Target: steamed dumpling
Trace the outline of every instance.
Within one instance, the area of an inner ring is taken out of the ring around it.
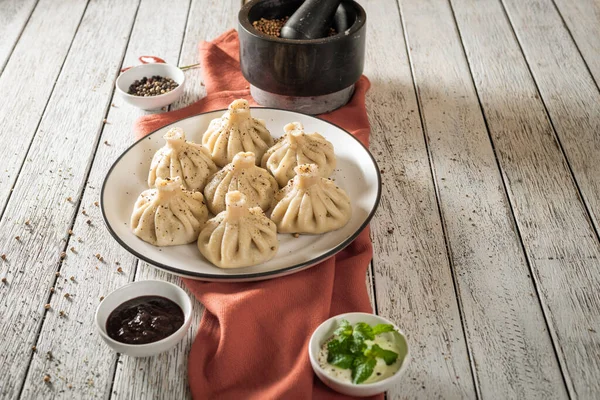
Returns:
[[[253,152],[256,156],[258,162],[269,147],[273,145],[273,139],[266,127],[264,120],[253,118],[250,113],[250,109],[247,100],[239,99],[232,102],[223,116],[212,120],[207,130],[204,134],[202,140],[203,145],[208,148],[212,156],[213,160],[220,168],[231,162],[236,154],[240,152]]]
[[[183,188],[179,176],[173,179],[165,179],[157,178],[156,183],[156,188],[149,189],[141,193],[135,204],[131,219],[131,228],[135,234],[143,240],[156,246],[168,246],[186,244],[195,241],[208,217],[208,211],[201,192],[189,192]]]
[[[296,176],[282,189],[275,196],[276,204],[270,217],[275,222],[280,233],[297,233],[320,234],[341,228],[350,220],[352,210],[349,197],[343,190],[336,186],[334,182],[319,175],[317,166],[313,164],[296,166],[295,170]]]
[[[186,141],[185,132],[180,128],[175,127],[169,130],[164,136],[167,144],[156,152],[152,160],[148,180],[149,187],[154,187],[157,178],[174,178],[178,176],[182,179],[181,183],[187,190],[202,190],[210,176],[218,170],[211,158],[210,152],[200,144]]]
[[[277,236],[277,230],[275,224],[265,216],[260,207],[249,208],[244,195],[237,190],[226,194],[226,210],[208,221],[198,237],[198,247],[202,255],[219,268],[237,268],[255,265],[265,262],[273,258],[277,252],[279,246]]]
[[[226,193],[237,190],[245,195],[248,207],[260,206],[263,211],[269,210],[275,194],[279,188],[277,183],[268,171],[255,165],[255,157],[253,153],[249,152],[240,152],[234,156],[233,161],[218,172],[210,179],[205,188],[204,192],[206,201],[209,209],[213,214],[217,214],[225,210]]]
[[[261,165],[272,173],[281,187],[285,186],[290,179],[295,175],[294,168],[299,165],[306,164],[317,164],[320,176],[327,178],[331,175],[336,165],[336,158],[334,152],[333,145],[317,132],[311,133],[305,133],[302,123],[296,122],[288,123],[284,128],[285,134],[274,146],[267,150],[262,158]]]

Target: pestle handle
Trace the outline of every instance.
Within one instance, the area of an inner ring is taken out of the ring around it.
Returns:
[[[289,39],[317,39],[325,36],[330,27],[334,15],[342,0],[306,0],[288,20],[281,30],[281,37]]]

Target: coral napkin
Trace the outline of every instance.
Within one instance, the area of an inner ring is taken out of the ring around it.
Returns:
[[[189,382],[193,396],[198,399],[332,399],[345,397],[324,386],[313,373],[307,351],[309,338],[316,327],[327,318],[341,313],[357,311],[372,312],[365,284],[366,270],[372,257],[372,249],[368,229],[365,229],[351,245],[337,255],[312,268],[285,277],[264,281],[244,283],[222,283],[185,280],[186,285],[206,308],[188,360]],[[140,137],[177,120],[206,111],[225,108],[235,99],[244,98],[254,104],[248,89],[248,83],[241,74],[239,62],[239,46],[237,32],[231,29],[212,42],[201,42],[200,47],[201,64],[208,95],[195,103],[181,110],[139,118],[135,126],[136,135]],[[369,81],[363,76],[357,84],[355,93],[349,105],[321,117],[345,128],[367,145],[369,136],[369,126],[364,103]]]

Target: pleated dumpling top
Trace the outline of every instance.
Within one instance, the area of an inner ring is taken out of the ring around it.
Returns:
[[[232,162],[226,166],[212,177],[207,184],[204,191],[205,198],[209,209],[213,214],[217,214],[225,210],[226,193],[237,190],[246,196],[246,200],[249,207],[259,206],[263,211],[267,211],[270,207],[275,194],[279,188],[277,182],[269,172],[262,168],[255,165],[255,157],[253,153],[249,152],[242,152],[235,155]]]
[[[271,220],[275,222],[280,233],[294,233],[321,234],[341,228],[350,220],[352,212],[350,200],[347,194],[332,181],[320,176],[317,165],[312,164],[298,165],[295,169],[296,176],[282,189],[275,196],[275,205],[271,214]]]
[[[234,156],[240,152],[253,152],[259,162],[267,149],[272,146],[274,141],[266,127],[264,120],[252,117],[249,105],[247,100],[239,99],[232,102],[223,116],[212,120],[202,139],[202,143],[210,152],[213,160],[219,167],[223,167],[232,161]]]
[[[156,246],[169,246],[186,244],[194,242],[197,238],[208,217],[208,211],[201,192],[193,192],[183,189],[180,178],[166,179],[157,178],[156,187],[142,192],[135,203],[130,222],[131,228],[136,235],[143,240]]]
[[[164,136],[166,143],[163,147],[156,152],[151,163],[148,180],[148,185],[154,188],[157,178],[163,178],[161,179],[180,177],[182,185],[189,190],[202,190],[204,187],[209,177],[217,171],[217,167],[213,161],[209,151],[201,145],[193,142],[186,141],[186,137],[184,131],[180,128],[176,127],[169,130]]]
[[[226,209],[208,221],[198,237],[198,247],[202,255],[217,267],[224,268],[238,268],[252,266],[268,261],[276,255],[279,245],[277,237],[277,229],[274,223],[266,217],[260,207],[249,208],[244,195],[238,191],[233,191],[226,194]]]
[[[330,177],[336,165],[336,160],[333,145],[320,134],[316,132],[312,133],[305,133],[302,123],[296,122],[288,123],[284,128],[285,134],[278,140],[276,144],[267,150],[262,159],[261,166],[271,172],[281,187],[285,186],[290,179],[294,177],[295,173],[294,170],[296,166],[304,164],[317,164],[320,176],[326,178]]]

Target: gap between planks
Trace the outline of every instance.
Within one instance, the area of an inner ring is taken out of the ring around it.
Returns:
[[[367,52],[365,72],[371,80],[372,86],[367,97],[367,107],[372,130],[371,149],[382,169],[383,189],[379,210],[371,225],[373,231],[376,296],[379,314],[396,321],[407,333],[413,354],[411,365],[403,382],[388,393],[388,398],[426,397],[431,398],[476,398],[451,271],[449,266],[423,134],[417,114],[418,107],[405,43],[401,40],[388,40],[404,36],[397,2],[391,1],[366,1],[362,4],[370,18],[380,22],[372,26],[367,37]]]
[[[481,99],[479,89],[476,84],[472,67],[471,62],[468,57],[466,52],[465,45],[452,3],[452,0],[448,0],[449,7],[459,36],[464,57],[467,61],[472,82],[480,109],[483,117],[486,129],[492,148],[498,170],[502,172],[502,169],[491,133],[489,125]],[[523,237],[515,216],[513,204],[509,200],[508,205],[510,209],[511,221],[514,227],[519,240],[520,248],[523,253],[527,255],[523,240]],[[552,340],[552,347],[556,358],[559,362],[561,369],[561,375],[566,388],[571,388],[570,384],[564,371],[562,365],[556,345],[556,341]],[[536,280],[532,279],[535,292],[541,309],[544,310],[541,294]],[[530,272],[532,277],[535,276],[529,257],[525,257],[527,267]],[[502,187],[505,193],[509,193],[504,174],[501,174],[502,180]],[[547,315],[544,311],[543,315],[546,326],[550,331],[550,326]]]
[[[429,151],[446,231],[446,237],[452,257],[458,297],[463,309],[463,324],[466,333],[479,396],[489,393],[505,397],[526,397],[543,392],[547,396],[563,397],[564,391],[549,335],[539,336],[547,327],[538,300],[528,295],[535,289],[528,274],[527,261],[519,238],[515,231],[513,215],[507,195],[502,186],[502,177],[476,95],[471,72],[468,67],[454,19],[445,1],[403,1],[403,20],[410,49],[414,77],[420,98],[425,132],[428,138]],[[547,381],[553,382],[555,386],[542,384]],[[464,213],[465,208],[474,213]]]
[[[30,150],[36,134],[42,121],[43,117],[46,113],[47,107],[54,92],[56,87],[56,84],[61,73],[74,40],[86,11],[89,0],[86,0],[84,7],[73,34],[72,35],[57,72],[45,78],[44,83],[48,81],[52,82],[47,96],[41,95],[45,100],[42,105],[40,103],[41,109],[37,122],[33,130],[28,143],[20,143],[18,142],[27,136],[21,135],[13,136],[11,141],[7,141],[10,145],[14,145],[14,142],[17,142],[15,147],[22,151],[20,156],[18,151],[15,152],[16,158],[20,159],[19,165],[14,174],[14,178],[9,185],[1,185],[5,188],[0,190],[0,204],[1,202],[0,221],[4,216],[5,212],[24,165],[27,159],[27,155]],[[14,94],[8,91],[8,95],[4,98],[10,98],[11,104],[4,111],[8,111],[7,116],[10,115],[9,119],[4,126],[3,133],[6,135],[13,132],[11,130],[16,130],[18,121],[20,116],[18,113],[26,108],[19,104],[16,110],[11,109],[13,99],[15,97],[19,98],[20,91]],[[23,79],[22,69],[18,65],[14,71],[15,76],[10,76],[9,88],[14,86],[15,79]],[[35,102],[31,102],[28,98],[27,108],[27,114],[23,116],[24,119],[35,114]],[[9,71],[3,70],[0,76],[0,86],[4,82],[4,78],[13,73],[13,69]],[[30,51],[24,50],[25,56],[22,58],[26,58],[24,67],[33,67],[31,57],[27,58],[27,53]],[[37,88],[35,96],[43,92],[43,85],[42,88]],[[22,41],[15,43],[13,49],[13,53],[18,45],[23,45]],[[32,12],[28,20],[28,24],[37,8],[39,9],[36,2],[36,8]],[[13,165],[17,162],[9,162],[13,160],[9,160],[8,167],[14,169]],[[25,30],[29,27],[25,26],[22,33],[18,36],[20,40]],[[6,171],[9,178],[10,176],[10,169],[8,169]],[[9,148],[9,157],[12,157],[13,155]],[[11,60],[7,60],[5,67],[8,65]],[[50,69],[47,63],[45,71]],[[14,114],[12,114],[13,111],[17,113],[16,118]],[[8,186],[10,190],[4,189]],[[34,75],[42,75],[37,73]],[[51,62],[55,61],[54,58]]]
[[[86,5],[85,11],[83,14],[83,18],[80,22],[80,27],[83,23],[82,21],[86,21],[85,29],[82,32],[79,28],[73,38],[72,44],[77,43],[76,49],[77,49],[83,53],[85,52],[85,48],[81,41],[86,40],[81,38],[91,34],[91,29],[95,32],[100,32],[103,30],[101,29],[96,30],[93,24],[100,23],[92,16],[87,15],[97,13],[104,14],[99,9],[104,6],[97,4],[89,9]],[[62,69],[57,81],[60,82],[67,78],[64,77],[74,73],[81,73],[86,70],[85,62],[89,62],[94,59],[93,57],[82,62],[83,65],[77,65],[77,69],[73,70]],[[133,24],[133,20],[137,11],[137,6],[134,8],[132,7],[128,9],[122,8],[123,14],[119,17],[126,20],[128,16],[126,12],[131,11],[132,18],[129,20],[131,21],[129,25],[125,24],[120,28],[126,27],[130,28]],[[77,63],[78,57],[82,57],[78,54],[73,54],[73,47],[71,47],[67,56],[66,57],[65,66],[68,62],[70,68],[74,63]],[[39,329],[34,339],[34,343],[37,344],[39,339],[39,335],[42,330],[42,328],[48,321],[47,317],[49,312],[47,310],[43,312],[44,317],[39,324]],[[31,360],[35,357],[35,352],[33,352],[26,370],[25,378],[21,384],[20,395],[24,394],[23,390],[26,388],[25,384],[27,376],[29,375],[30,369],[29,369],[32,364]],[[83,198],[85,191],[85,186],[83,185],[75,190],[78,192],[81,191],[81,196],[78,196],[73,203],[75,210],[79,210],[80,200],[78,199]],[[86,182],[90,172],[91,163],[89,161],[81,170],[83,174],[82,178],[82,182]],[[95,136],[96,141],[95,145],[93,144],[90,150],[92,155],[96,152],[98,146],[100,135],[99,131]],[[118,49],[120,48],[119,41],[123,41],[128,39],[127,33],[130,33],[130,31],[122,32],[126,36],[119,39],[115,38],[114,46]],[[124,54],[125,54],[124,49],[127,42],[121,42],[123,46],[119,57],[119,61],[117,65],[121,65]],[[104,87],[104,90],[107,90],[110,94],[114,90],[112,87],[112,81],[115,78],[111,78],[110,88]],[[55,275],[54,277],[50,279],[50,283],[55,287],[57,280]],[[72,227],[75,220],[76,213],[67,225],[67,226]],[[97,47],[99,56],[101,56],[103,49],[105,52],[107,48]],[[57,270],[61,270],[63,265],[62,259],[57,266]],[[102,115],[105,115],[108,104],[104,104],[104,107],[102,111]],[[61,229],[57,227],[51,227],[48,233],[52,235],[54,228]],[[64,90],[62,86],[60,91],[68,90],[69,84],[66,84]],[[36,151],[36,154],[32,155],[32,160],[36,158],[37,154],[43,154]],[[53,114],[57,109],[52,109],[48,114]],[[54,101],[55,97],[53,95],[48,104]],[[44,122],[48,121],[48,116],[44,115]],[[32,176],[36,179],[39,175],[34,173]],[[61,248],[66,251],[68,244]],[[80,133],[76,130],[73,130],[73,134]],[[114,23],[119,23],[119,19],[117,18]],[[119,34],[119,30],[113,33]],[[64,203],[64,199],[63,201],[59,201],[59,203]],[[32,151],[37,149],[32,147]],[[109,15],[110,17],[110,13],[105,13]],[[108,3],[107,7],[110,7]],[[101,131],[100,127],[98,130]]]
[[[127,146],[127,140],[123,140],[123,137],[130,137],[129,127],[131,122],[136,116],[143,115],[143,112],[133,108],[119,107],[117,108],[110,108],[107,116],[109,120],[109,124],[104,126],[100,137],[103,139],[110,136],[111,143],[117,143],[101,147],[102,156],[96,154],[91,170],[92,176],[86,181],[86,186],[91,188],[90,179],[101,182],[104,174],[103,170],[108,169],[113,159],[119,155],[120,149],[124,150]],[[180,17],[174,18],[168,11],[175,12],[173,9],[168,9],[164,12],[156,13],[156,8],[162,4],[160,1],[156,6],[154,1],[144,0],[145,7],[139,6],[138,9],[143,14],[137,13],[136,22],[143,18],[146,28],[151,30],[151,32],[141,33],[137,34],[138,37],[136,46],[133,50],[131,47],[132,41],[136,41],[133,36],[136,36],[138,24],[133,25],[133,33],[131,33],[126,53],[126,62],[134,63],[136,61],[135,56],[140,54],[131,54],[136,51],[143,53],[147,52],[148,48],[144,49],[144,45],[149,46],[151,50],[156,50],[156,47],[151,47],[153,43],[159,43],[162,49],[161,56],[164,56],[167,50],[180,48],[179,42],[183,35],[183,30],[178,34],[168,36],[170,37],[178,37],[177,45],[173,46],[167,41],[151,41],[153,31],[157,35],[162,36],[169,29],[157,29],[157,24],[151,24],[152,15],[159,19],[158,23],[170,23]],[[101,381],[106,381],[106,374],[110,374],[109,385],[112,385],[113,377],[117,372],[116,368],[117,364],[113,354],[100,340],[96,335],[92,344],[91,349],[81,349],[84,354],[89,353],[94,357],[100,356],[100,358],[107,356],[109,363],[100,380]],[[105,230],[103,230],[100,239],[103,239],[103,245],[108,247],[108,251],[101,254],[111,254],[114,252],[123,255],[124,250],[120,249],[117,243],[113,241]],[[126,254],[124,258],[132,260],[130,265],[134,268],[128,268],[125,264],[124,266],[127,272],[123,273],[121,278],[118,279],[112,278],[110,286],[114,286],[121,279],[135,276],[130,272],[135,270],[135,263],[132,256]],[[83,286],[90,285],[89,289],[90,302],[97,302],[97,298],[96,293],[99,285],[95,282],[88,284],[80,281]],[[88,200],[82,201],[86,204],[91,203],[92,199],[96,198],[95,188],[99,186],[94,183],[97,186],[91,190],[89,194],[86,190],[81,197]],[[75,397],[77,392],[80,396],[89,396],[92,389],[80,386],[71,394]],[[187,16],[187,9],[180,13],[183,18],[181,18],[181,24],[176,24],[179,28],[169,25],[169,28],[180,31],[185,24]],[[81,228],[81,225],[85,226],[84,220],[89,217],[83,217],[78,213],[75,224]],[[89,330],[90,334],[94,334],[95,327],[89,325],[86,330]],[[66,267],[73,271],[77,267],[68,262]],[[85,374],[86,367],[83,372],[76,368],[73,375],[81,374]],[[178,53],[173,56],[164,57],[168,60],[177,59]],[[86,310],[79,309],[73,312],[79,312],[85,314]],[[52,325],[43,327],[48,331],[51,330]],[[110,120],[114,117],[117,123],[113,125]],[[164,21],[165,15],[169,15],[168,21]],[[148,36],[147,42],[143,42],[146,36]],[[125,132],[114,132],[122,129]],[[111,290],[110,288],[105,288],[107,292]],[[74,358],[74,353],[68,357]],[[107,153],[112,155],[106,158]],[[90,237],[88,241],[94,241]],[[103,370],[101,367],[95,370]],[[90,251],[89,246],[86,252]],[[112,114],[116,112],[118,116]],[[96,147],[97,152],[100,147]],[[88,290],[84,292],[88,295]],[[79,301],[84,301],[87,299],[82,299]],[[91,213],[92,209],[87,211]],[[154,51],[149,52],[155,54]],[[95,214],[92,218],[96,218]],[[104,389],[111,387],[107,386]],[[114,96],[114,92],[111,94]],[[110,99],[110,95],[107,97]],[[102,382],[96,383],[101,384]]]
[[[566,5],[564,0],[552,0],[555,9],[560,17],[565,29],[568,33],[585,65],[588,72],[592,78],[598,90],[600,90],[600,52],[596,42],[600,36],[600,3],[593,0],[579,0]]]
[[[435,183],[437,180],[431,153],[431,146],[426,131],[426,125],[423,116],[423,108],[420,96],[416,96],[419,121],[423,135],[424,143],[428,158],[429,170],[434,183],[433,187],[435,193],[436,207],[441,223],[441,229],[444,240],[446,255],[451,272],[454,292],[457,300],[457,307],[465,342],[471,370],[472,380],[477,398],[481,398],[481,391],[471,349],[467,338],[464,312],[462,304],[460,300],[460,290],[456,278],[457,273],[455,269],[451,250],[449,243],[446,223],[440,200],[439,186]],[[409,52],[407,49],[406,54],[409,60],[414,93],[419,93],[417,87],[413,62]],[[406,49],[410,48],[408,40],[407,33],[399,3],[400,0],[397,0],[398,10],[401,19],[403,24],[403,38]]]
[[[0,12],[0,36],[4,40],[0,44],[0,77],[2,73],[16,46],[19,41],[22,34],[28,24],[31,17],[38,3],[38,0],[20,1],[22,0],[6,0],[0,3],[0,11],[5,11],[5,13]],[[9,13],[7,9],[3,10],[3,7],[8,8],[10,4],[17,5],[17,7],[22,7],[21,12],[17,11],[16,15],[8,15]],[[8,16],[7,20],[1,19],[5,16]],[[13,25],[20,25],[17,28]],[[30,7],[27,8],[29,2]]]
[[[460,300],[460,291],[456,279],[456,273],[451,251],[449,244],[446,224],[440,201],[439,187],[436,183],[437,179],[431,153],[431,148],[428,137],[426,133],[426,125],[423,116],[423,108],[417,85],[415,74],[415,69],[409,49],[410,47],[407,35],[407,31],[399,2],[401,0],[396,0],[399,16],[402,22],[403,34],[403,38],[406,50],[406,55],[409,61],[413,89],[416,96],[417,107],[421,130],[422,130],[424,143],[427,154],[430,173],[432,178],[437,210],[441,223],[441,229],[444,240],[446,255],[451,272],[454,291],[457,302],[457,307],[462,329],[471,371],[472,381],[477,398],[481,398],[481,391],[471,349],[467,338],[463,306]]]
[[[580,301],[581,294],[573,292],[571,287],[592,288],[597,285],[598,277],[580,270],[590,271],[592,264],[583,253],[598,255],[598,244],[593,225],[576,182],[573,170],[562,148],[552,113],[544,102],[543,85],[565,83],[558,67],[552,73],[555,79],[551,82],[537,81],[543,74],[536,74],[531,69],[553,64],[554,53],[536,54],[534,58],[523,47],[537,48],[533,41],[540,22],[529,19],[525,27],[521,26],[521,38],[502,2],[479,3],[468,12],[471,1],[453,0],[461,5],[455,16],[467,36],[462,42],[466,50],[470,47],[470,66],[492,142],[496,142],[495,151],[500,164],[517,226],[550,332],[566,386],[572,396],[584,393],[583,397],[590,396],[596,389],[577,372],[569,374],[565,365],[577,364],[573,371],[598,369],[591,358],[581,357],[588,352],[578,347],[592,339],[592,334],[580,328],[593,321],[597,314],[597,305],[592,298]],[[558,19],[551,15],[555,10],[545,2],[543,10],[531,1],[517,3],[525,9],[512,8],[519,18],[525,18],[526,10],[547,17],[542,21],[553,33],[564,28]],[[579,64],[576,84],[587,82],[591,90],[583,93],[597,93],[597,89]],[[504,82],[503,93],[492,97],[489,80],[495,77],[498,82]],[[568,66],[581,60],[577,51],[560,61]],[[572,44],[551,40],[563,53]],[[500,16],[485,22],[477,20],[493,11]],[[511,107],[515,97],[520,101],[517,108]],[[556,221],[560,224],[561,238],[555,225]],[[586,143],[583,132],[579,144]],[[573,389],[573,378],[579,388]],[[569,351],[564,351],[563,346],[570,346]],[[528,153],[528,149],[533,149],[534,156]],[[559,118],[573,118],[568,114]],[[513,99],[506,100],[507,95],[512,95]],[[550,102],[557,97],[549,96]],[[528,168],[535,172],[527,174]],[[559,33],[560,38],[568,37]],[[521,135],[514,136],[520,130]],[[501,107],[503,101],[508,103]]]
[[[149,397],[160,398],[166,395],[187,398],[191,397],[187,380],[187,357],[202,315],[203,307],[188,290],[193,302],[194,316],[188,335],[175,349],[152,358],[144,359],[138,359],[122,358],[123,363],[118,363],[113,388],[110,394],[111,398],[136,398],[136,393],[143,392]],[[225,2],[221,2],[207,6],[200,1],[193,1],[188,11],[187,21],[205,21],[201,24],[195,24],[187,23],[183,41],[180,47],[179,65],[187,65],[196,63],[198,58],[198,40],[210,40],[222,33],[226,28],[235,26],[237,11],[240,5],[238,0],[229,0]],[[206,90],[202,83],[201,68],[196,68],[186,72],[186,92],[179,101],[173,105],[173,109],[179,109],[197,101],[206,95]],[[187,289],[181,282],[180,278],[155,269],[146,263],[139,261],[135,280],[155,278],[171,281]],[[162,380],[158,382],[153,382],[155,376],[163,376]],[[205,15],[210,15],[214,17],[206,21]],[[132,386],[138,389],[132,391]]]

